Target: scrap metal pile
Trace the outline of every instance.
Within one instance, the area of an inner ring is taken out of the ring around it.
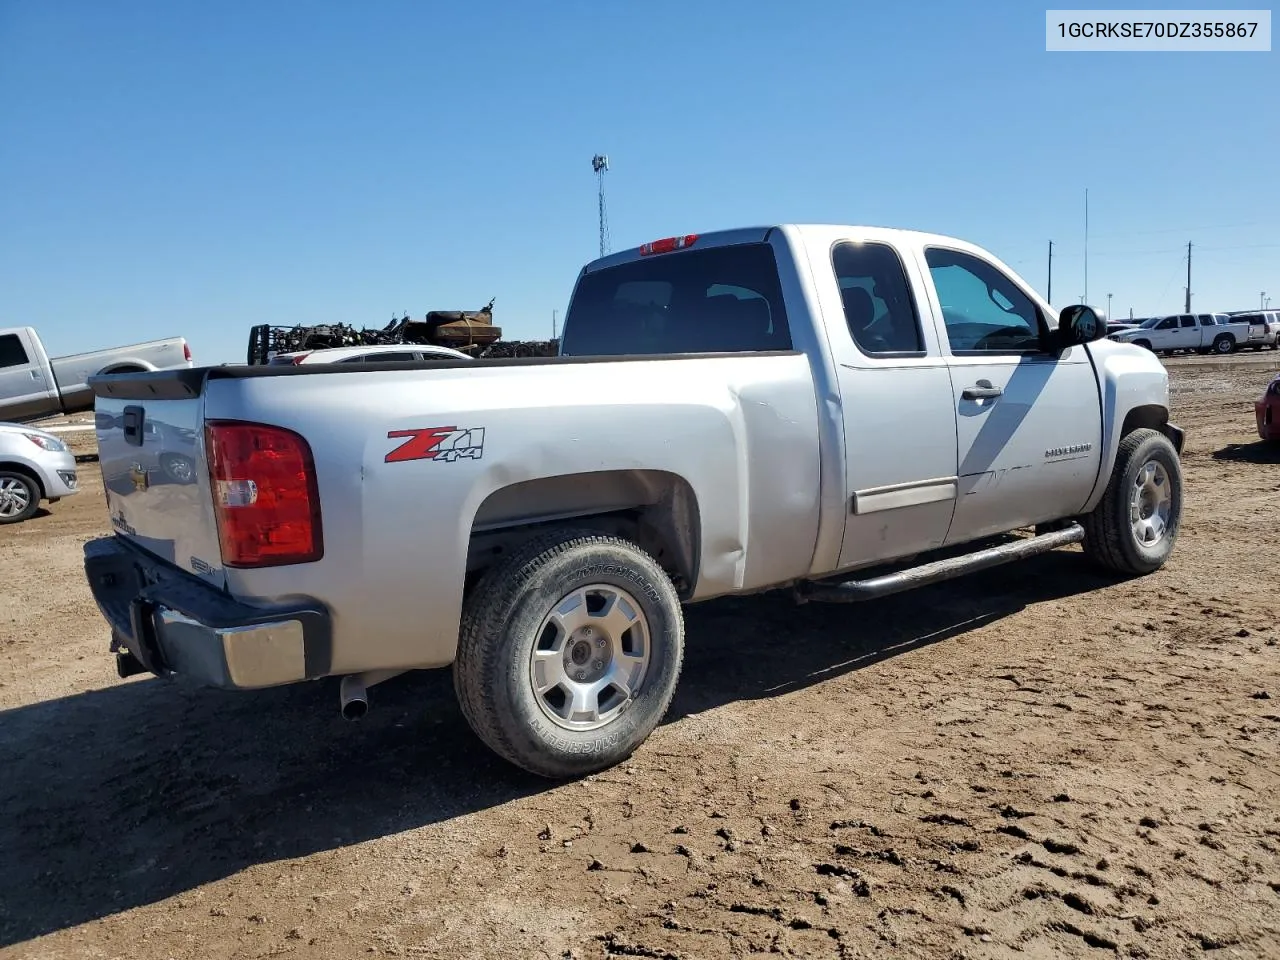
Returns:
[[[558,341],[503,341],[501,328],[493,324],[493,299],[480,311],[429,311],[422,320],[411,319],[408,315],[395,319],[383,328],[357,328],[346,324],[298,325],[290,327],[261,324],[251,328],[247,361],[251,365],[266,364],[276,354],[336,347],[381,344],[423,344],[447,346],[479,358],[553,356],[558,350]]]

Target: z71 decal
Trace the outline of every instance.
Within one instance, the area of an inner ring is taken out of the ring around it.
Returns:
[[[392,463],[419,460],[430,460],[450,462],[465,458],[482,459],[484,436],[484,428],[459,428],[452,426],[392,431],[388,433],[388,439],[404,438],[404,442],[393,449],[385,457],[385,462]]]

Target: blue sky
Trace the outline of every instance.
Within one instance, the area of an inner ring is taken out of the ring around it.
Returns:
[[[935,230],[983,243],[1044,291],[1048,240],[1055,240],[1053,301],[1061,306],[1083,295],[1083,190],[1090,189],[1089,300],[1122,315],[1181,309],[1187,240],[1193,241],[1193,304],[1202,310],[1255,308],[1264,289],[1280,304],[1280,53],[1045,53],[1044,5],[778,2],[492,3],[474,6],[402,0],[293,4],[4,0],[0,5],[0,324],[36,325],[55,354],[180,333],[190,340],[198,362],[242,361],[250,324],[337,322],[380,325],[406,310],[477,308],[496,296],[495,316],[509,338],[546,338],[554,309],[562,315],[578,269],[598,251],[593,153],[609,154],[608,205],[613,249],[677,233],[779,221],[855,222]]]

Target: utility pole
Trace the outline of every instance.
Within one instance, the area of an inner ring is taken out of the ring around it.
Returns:
[[[1192,244],[1189,240],[1188,244],[1187,267],[1187,280],[1184,313],[1191,313],[1191,254]]]
[[[1108,292],[1107,297],[1107,320],[1110,321],[1111,319],[1111,308],[1112,294]]]
[[[592,163],[593,171],[597,174],[598,186],[599,237],[599,254],[602,258],[609,249],[609,235],[605,201],[604,182],[604,176],[609,168],[609,161],[606,155],[596,154],[593,158]]]
[[[1082,303],[1088,303],[1088,237],[1089,233],[1088,214],[1088,190],[1086,187],[1085,192],[1084,223],[1084,296]]]
[[[1265,291],[1260,293],[1260,309],[1265,311],[1266,307],[1266,296]]]
[[[555,340],[557,335],[557,310],[553,309],[552,328],[552,340]]]
[[[1052,271],[1053,249],[1053,241],[1050,239],[1048,253],[1048,287],[1046,299],[1052,304]]]

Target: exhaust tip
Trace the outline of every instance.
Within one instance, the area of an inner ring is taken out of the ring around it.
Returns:
[[[341,710],[341,714],[344,719],[350,721],[356,721],[361,719],[368,713],[368,704],[366,700],[362,699],[353,699],[343,703]]]

